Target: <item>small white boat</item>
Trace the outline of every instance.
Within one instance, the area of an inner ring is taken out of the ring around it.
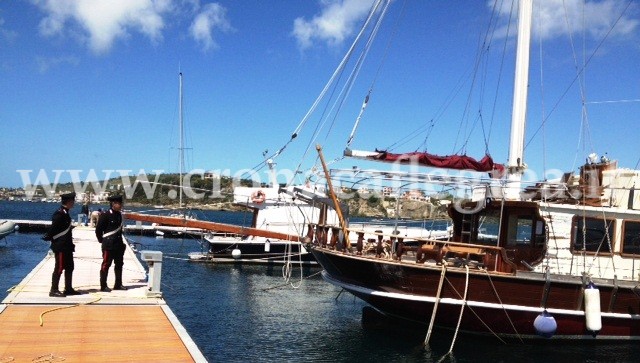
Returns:
[[[17,230],[17,226],[14,222],[7,220],[3,220],[1,221],[0,222],[0,239],[1,239],[14,232]]]

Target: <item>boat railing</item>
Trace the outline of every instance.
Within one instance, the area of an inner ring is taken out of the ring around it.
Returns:
[[[354,253],[359,256],[387,259],[401,263],[434,264],[458,267],[466,265],[470,267],[491,271],[511,273],[516,270],[516,266],[510,259],[508,255],[509,251],[502,247],[451,241],[450,239],[443,240],[411,236],[404,236],[392,233],[385,233],[381,230],[371,231],[347,228],[350,244],[342,235],[342,230],[339,226],[310,223],[306,237],[308,241],[319,247],[350,253]],[[354,244],[352,236],[356,236]]]

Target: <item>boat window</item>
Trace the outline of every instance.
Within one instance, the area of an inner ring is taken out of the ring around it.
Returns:
[[[613,244],[613,238],[614,234],[613,227],[613,220],[606,220],[594,218],[575,217],[573,224],[573,232],[572,252],[580,252],[582,251],[596,253],[611,253],[609,246]]]
[[[480,214],[478,222],[478,231],[475,243],[484,245],[493,246],[498,246],[498,233],[500,222],[499,211],[491,210],[486,210]]]
[[[623,237],[622,254],[640,254],[640,221],[624,221],[623,231],[624,231]]]
[[[533,229],[533,218],[529,215],[509,215],[508,230],[507,246],[526,245],[531,244],[532,233]]]

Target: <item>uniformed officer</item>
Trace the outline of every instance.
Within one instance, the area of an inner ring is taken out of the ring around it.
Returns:
[[[61,195],[61,207],[53,213],[51,226],[43,239],[51,242],[51,249],[54,253],[55,259],[55,264],[52,276],[52,283],[49,296],[54,297],[63,297],[67,295],[77,295],[81,293],[73,289],[72,284],[72,276],[74,268],[73,253],[75,249],[72,238],[72,230],[74,227],[71,222],[71,218],[68,211],[73,208],[75,201],[76,193],[72,192]],[[64,293],[59,291],[59,282],[63,269],[65,273],[65,286]]]
[[[99,216],[95,231],[97,239],[102,245],[102,254],[103,258],[100,273],[100,290],[106,292],[111,291],[107,285],[107,281],[108,271],[113,261],[114,264],[115,282],[113,290],[126,290],[122,283],[122,278],[123,258],[125,250],[125,246],[122,235],[123,221],[121,211],[123,203],[123,199],[121,195],[107,197],[110,204],[110,209]]]

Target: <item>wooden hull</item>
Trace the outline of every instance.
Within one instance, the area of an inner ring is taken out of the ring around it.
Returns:
[[[478,269],[470,269],[468,273],[464,267],[447,267],[444,274],[443,286],[437,308],[435,325],[444,328],[455,329],[464,303],[463,298],[467,286],[467,297],[460,328],[464,332],[486,335],[496,335],[506,338],[547,339],[537,335],[533,320],[541,313],[545,294],[545,275],[530,273],[507,274],[491,273]],[[318,247],[311,250],[324,269],[323,276],[328,282],[341,287],[362,299],[387,316],[428,325],[432,314],[442,273],[442,266],[392,261],[369,257],[362,257]],[[583,302],[583,285],[581,279],[568,276],[550,276],[547,292],[546,307],[557,323],[557,330],[552,338],[635,340],[640,339],[640,296],[635,286],[619,286],[617,290],[605,281],[595,281],[600,291],[600,302],[602,309],[602,329],[595,335],[587,330]]]

